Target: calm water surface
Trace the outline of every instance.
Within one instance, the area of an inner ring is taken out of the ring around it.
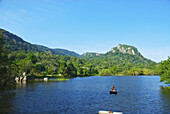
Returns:
[[[170,89],[164,87],[164,84],[159,82],[160,78],[159,76],[108,76],[104,77],[98,76],[94,76],[90,77],[85,77],[81,78],[79,77],[71,79],[65,82],[27,82],[24,86],[24,84],[19,88],[15,90],[15,94],[11,94],[3,96],[0,96],[0,114],[5,112],[10,113],[57,113],[55,114],[68,113],[72,114],[79,113],[86,113],[95,114],[99,112],[99,110],[108,110],[112,109],[112,111],[120,111],[124,113],[166,113],[164,114],[170,113]],[[114,84],[116,89],[118,89],[118,95],[111,94],[110,96],[109,92],[110,88]]]

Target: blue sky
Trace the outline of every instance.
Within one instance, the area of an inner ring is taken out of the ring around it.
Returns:
[[[82,54],[86,52],[92,52],[105,53],[111,49],[119,44],[124,44],[131,45],[137,47],[144,57],[148,58],[157,62],[167,59],[170,54],[170,0],[0,0],[0,27],[13,33],[21,37],[25,40],[34,44],[38,44],[50,47],[51,48],[61,48],[70,50]]]

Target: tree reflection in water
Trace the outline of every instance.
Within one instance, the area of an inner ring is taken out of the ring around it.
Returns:
[[[26,86],[26,81],[21,82],[23,83],[17,83],[17,88],[25,88]]]
[[[166,113],[170,112],[170,86],[165,86],[167,87],[162,86],[160,87],[161,97],[162,101],[164,102],[163,105],[162,109],[164,109],[164,113]]]
[[[11,111],[15,109],[13,104],[11,103],[16,94],[15,93],[14,91],[7,91],[9,92],[4,92],[2,93],[1,91],[0,98],[0,113],[11,113]]]

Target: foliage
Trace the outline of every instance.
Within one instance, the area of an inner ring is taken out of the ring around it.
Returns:
[[[55,80],[51,80],[54,81],[66,81],[70,79],[63,78],[59,78]]]
[[[162,61],[162,62],[158,64],[157,69],[157,73],[161,76],[161,80],[159,81],[165,81],[165,83],[170,83],[170,57],[168,57],[168,59],[164,61]]]
[[[0,33],[0,89],[1,91],[10,90],[15,88],[14,78],[12,74],[12,71],[11,70],[9,61],[8,56],[8,51],[6,50],[4,50],[4,40],[2,35]]]
[[[17,75],[22,76],[22,73],[25,72],[29,75],[44,75],[42,76],[51,75],[60,75],[66,77],[84,76],[97,75],[148,75],[153,75],[155,74],[153,68],[154,68],[156,64],[154,63],[153,62],[153,66],[148,63],[143,63],[134,56],[129,57],[119,55],[111,57],[107,57],[107,55],[105,56],[87,59],[78,58],[70,56],[53,55],[53,54],[46,52],[40,52],[42,53],[36,52],[32,52],[28,53],[23,51],[19,52],[14,52],[10,53],[10,59],[12,62],[12,67]],[[135,60],[135,62],[131,61]]]
[[[84,76],[93,75],[98,72],[97,71],[94,66],[90,66],[85,63],[88,63],[84,60],[83,59],[70,56],[53,55],[53,54],[46,52],[40,52],[42,53],[34,52],[29,53],[22,51],[18,52],[14,52],[10,53],[10,59],[12,62],[12,64],[11,65],[15,72],[16,75],[17,73],[20,77],[23,74],[21,73],[26,72],[26,74],[31,76],[34,75],[44,75],[42,76],[51,75],[61,75],[65,77],[74,77],[79,75]]]

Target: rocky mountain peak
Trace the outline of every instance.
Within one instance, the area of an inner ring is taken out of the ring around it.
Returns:
[[[139,56],[140,54],[138,50],[136,50],[138,49],[132,46],[128,45],[119,44],[118,46],[111,49],[110,51],[114,53],[118,52],[118,51],[124,54],[127,53],[132,55],[136,55]]]

